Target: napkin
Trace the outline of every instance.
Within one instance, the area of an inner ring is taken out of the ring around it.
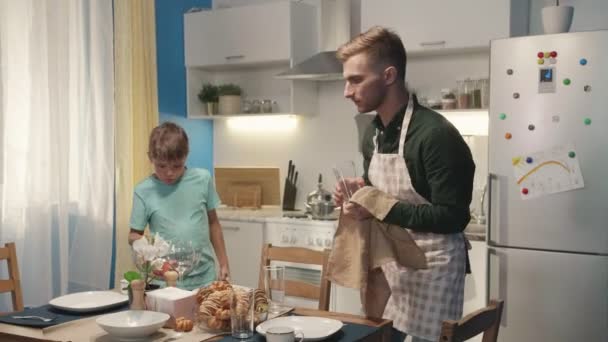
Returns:
[[[65,323],[76,320],[93,316],[99,315],[103,313],[111,313],[121,311],[128,309],[128,305],[126,302],[124,305],[101,311],[88,312],[84,313],[80,312],[70,312],[57,309],[48,304],[38,307],[26,308],[25,310],[18,312],[13,312],[4,316],[0,316],[0,322],[16,325],[43,328]],[[32,316],[30,315],[51,318],[55,318],[49,322],[45,322],[35,319],[15,319],[11,316]]]
[[[176,318],[184,317],[191,320],[194,320],[197,307],[196,292],[184,290],[174,287],[168,287],[147,292],[145,300],[147,310],[162,312],[169,314],[171,317],[165,326],[168,327],[174,327]]]

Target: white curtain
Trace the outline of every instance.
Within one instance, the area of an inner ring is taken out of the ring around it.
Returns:
[[[113,130],[114,121],[113,94],[113,37],[112,0],[0,0],[0,166],[1,205],[0,228],[0,243],[16,241],[25,305],[40,305],[59,295],[82,290],[108,288],[112,254],[114,157]],[[0,312],[7,308],[8,300],[5,296],[0,303]]]

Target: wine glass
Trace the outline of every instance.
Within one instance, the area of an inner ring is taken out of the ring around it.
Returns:
[[[191,241],[178,241],[173,244],[171,248],[170,257],[173,261],[175,270],[178,272],[178,280],[180,284],[183,282],[183,277],[191,272],[196,264],[198,263],[198,259],[197,254],[193,245]]]

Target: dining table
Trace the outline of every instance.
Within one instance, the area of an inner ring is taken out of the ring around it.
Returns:
[[[37,342],[41,341],[50,342],[68,341],[79,342],[105,342],[116,341],[113,337],[107,334],[101,327],[96,324],[96,319],[102,315],[88,317],[44,328],[35,328],[4,323],[0,323],[0,341],[7,342]],[[329,318],[341,321],[345,327],[363,327],[368,328],[364,336],[353,339],[347,338],[350,334],[339,332],[329,340],[342,342],[359,341],[390,341],[392,321],[387,319],[367,317],[362,316],[307,308],[294,308],[289,315]],[[226,335],[211,334],[196,327],[190,332],[177,332],[172,329],[162,328],[145,340],[155,342],[184,342],[215,341],[226,340]]]

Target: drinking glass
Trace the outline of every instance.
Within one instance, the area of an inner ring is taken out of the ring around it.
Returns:
[[[253,289],[238,288],[231,291],[230,309],[231,329],[232,337],[239,339],[248,339],[252,337],[254,333],[254,316],[255,298]]]
[[[285,293],[285,268],[282,266],[265,266],[263,272],[264,270],[264,290],[268,297],[270,302],[269,305],[269,313],[279,313],[282,309]]]
[[[358,182],[356,181],[357,177],[356,169],[354,161],[350,160],[336,163],[332,169],[336,178],[337,183],[343,194],[344,198],[344,203],[348,202],[352,196],[360,187]]]

